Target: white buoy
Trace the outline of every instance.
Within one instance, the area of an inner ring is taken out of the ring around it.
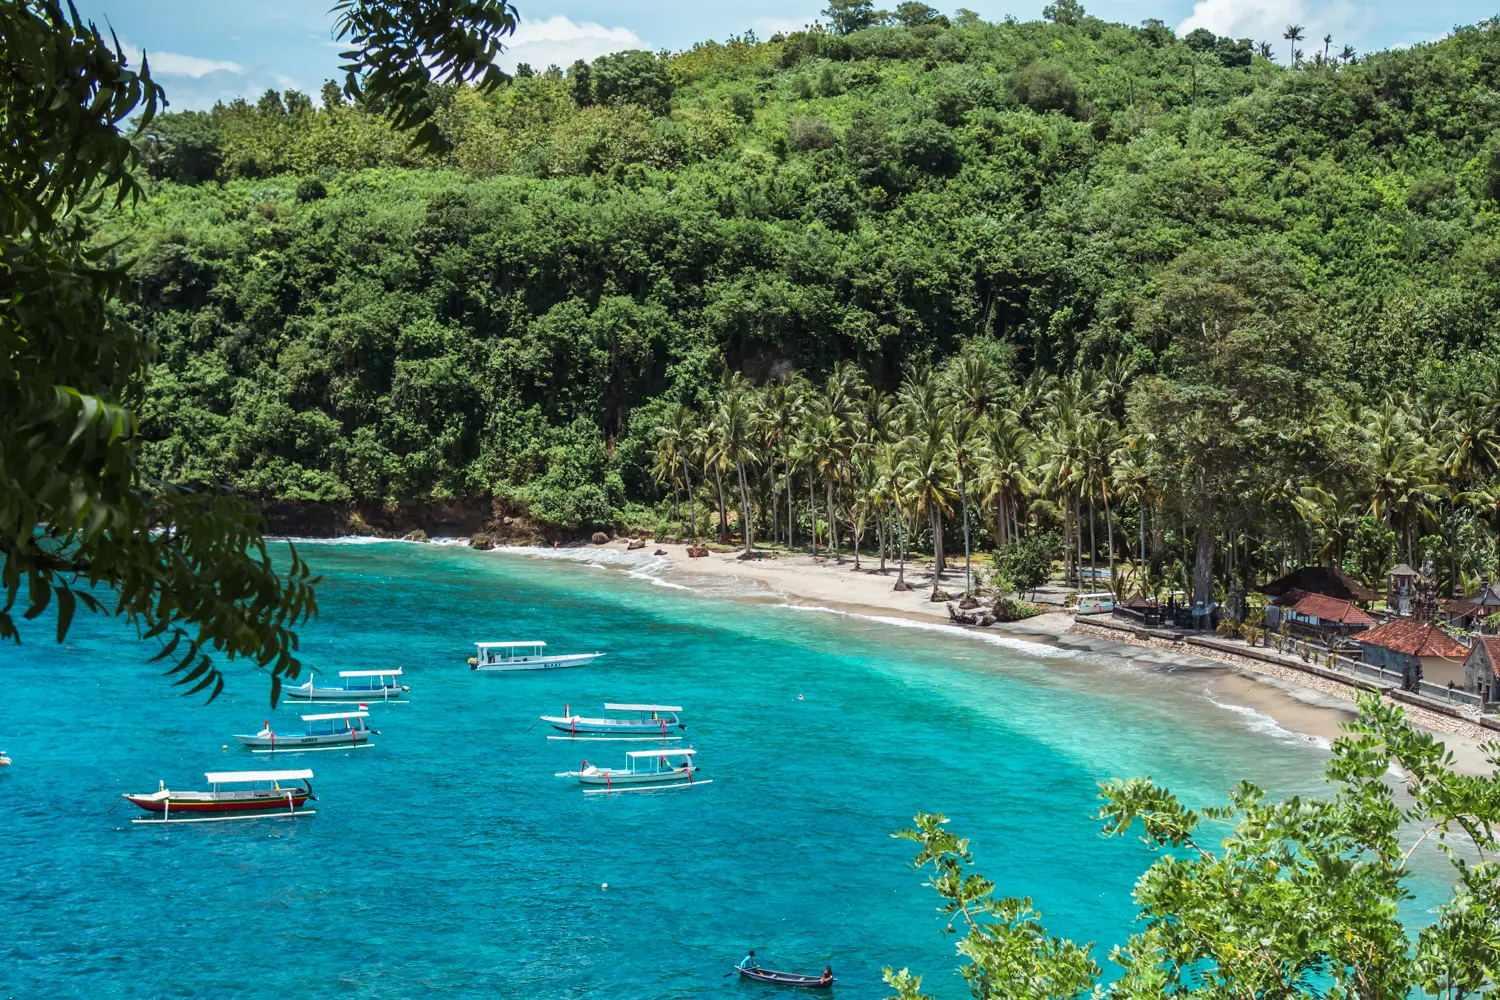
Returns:
[[[601,889],[606,889],[607,891],[608,886],[607,882],[601,884]]]

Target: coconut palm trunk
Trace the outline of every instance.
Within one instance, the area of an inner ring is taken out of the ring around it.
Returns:
[[[794,550],[794,529],[795,521],[793,503],[793,493],[791,481],[792,475],[790,454],[787,459],[785,467],[784,482],[787,501],[787,526],[788,530],[787,545],[789,553]]]
[[[933,577],[933,591],[935,596],[940,576],[946,567],[943,557],[944,542],[943,538],[942,515],[935,502],[930,515],[934,552]]]
[[[905,516],[896,508],[893,513],[899,520],[900,534],[897,543],[899,547],[898,557],[899,561],[897,588],[905,588],[904,570],[907,542],[906,536],[907,532]]]
[[[828,541],[834,560],[840,559],[838,526],[836,519],[834,501],[833,474],[829,469],[825,474],[825,479]]]
[[[815,486],[815,478],[811,469],[808,473],[809,491],[809,503],[810,525],[812,544],[812,556],[817,557],[818,536],[816,525]]]
[[[684,458],[682,465],[688,499],[689,511],[689,535],[692,545],[696,546],[697,539],[696,530],[695,499],[690,474],[690,467]]]
[[[722,471],[715,463],[715,475],[717,488],[718,502],[719,530],[718,535],[721,543],[728,537],[727,515],[722,478]]]
[[[1113,541],[1112,511],[1107,487],[1103,492],[1103,496],[1106,518],[1107,550],[1109,567],[1109,577],[1111,592],[1115,593],[1115,551]]]
[[[749,493],[743,462],[737,462],[736,466],[741,500],[741,529],[744,551],[747,555],[753,551],[753,526],[751,520]]]
[[[1096,514],[1094,496],[1090,490],[1088,502],[1088,508],[1090,517],[1089,524],[1089,539],[1090,543],[1089,560],[1091,579],[1090,583],[1092,587],[1097,584],[1097,578],[1096,555],[1097,551],[1096,536]]]
[[[967,595],[972,589],[970,539],[969,523],[966,498],[965,478],[961,473],[959,481],[959,487],[963,526],[965,557],[965,594]]]
[[[1073,548],[1072,533],[1071,494],[1065,491],[1063,496],[1064,502],[1064,586],[1072,582],[1071,568],[1072,552]]]

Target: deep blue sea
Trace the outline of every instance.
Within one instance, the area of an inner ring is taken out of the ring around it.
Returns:
[[[1326,750],[1207,700],[1191,683],[1099,658],[1090,663],[1035,644],[786,607],[776,599],[724,600],[653,582],[649,573],[440,545],[301,543],[301,551],[323,576],[320,618],[304,630],[303,661],[321,671],[403,666],[410,704],[373,706],[374,748],[274,758],[250,755],[230,735],[295,720],[295,707],[269,711],[265,677],[236,664],[217,702],[178,698],[143,645],[114,621],[80,615],[64,649],[51,642],[45,618],[0,652],[0,744],[16,762],[0,772],[0,997],[352,998],[752,998],[770,994],[722,975],[753,946],[770,967],[813,973],[832,963],[842,998],[883,998],[882,966],[912,967],[939,998],[967,995],[923,877],[908,867],[912,846],[889,836],[919,811],[943,811],[1005,893],[1032,896],[1052,932],[1098,942],[1097,960],[1132,927],[1131,886],[1151,857],[1135,838],[1101,839],[1093,814],[1098,780],[1149,773],[1196,805],[1247,776],[1278,793],[1319,791]],[[621,766],[627,745],[549,741],[536,716],[596,708],[608,700],[683,704],[688,739],[712,783],[690,790],[593,797],[553,774],[590,760]],[[164,828],[129,824],[140,811],[116,798],[121,791],[204,788],[204,771],[267,767],[312,767],[316,816]],[[560,651],[608,651],[594,667],[511,675],[475,673],[465,665],[476,640],[538,638]]]

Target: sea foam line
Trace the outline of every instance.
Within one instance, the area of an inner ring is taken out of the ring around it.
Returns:
[[[1312,746],[1325,751],[1332,750],[1331,742],[1324,738],[1309,734],[1298,733],[1284,728],[1270,715],[1249,707],[1219,701],[1213,698],[1206,689],[1205,696],[1210,703],[1220,708],[1239,715],[1244,719],[1247,726],[1253,731],[1279,739],[1304,745]]]
[[[928,622],[893,616],[869,615],[835,609],[819,605],[789,603],[781,606],[789,610],[831,614],[860,619],[897,627],[935,632],[949,636],[964,637],[1009,649],[1033,658],[1056,659],[1072,659],[1078,654],[1074,651],[1010,636],[952,627],[936,621]]]

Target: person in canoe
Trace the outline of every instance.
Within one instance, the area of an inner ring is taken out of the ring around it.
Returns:
[[[743,969],[752,969],[758,967],[755,961],[755,952],[751,948],[745,958],[739,963],[738,968]]]
[[[825,966],[825,968],[820,979],[820,984],[825,985],[831,984],[833,980],[833,974],[831,968],[831,964]]]

